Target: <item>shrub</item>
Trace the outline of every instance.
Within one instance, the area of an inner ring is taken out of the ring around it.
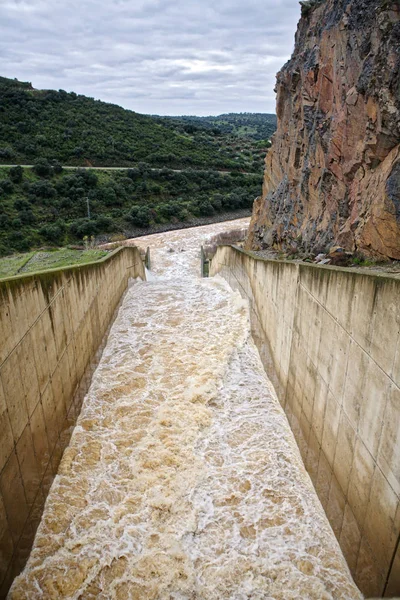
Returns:
[[[128,169],[126,173],[128,178],[129,178],[133,181],[135,181],[141,178],[142,175],[140,170],[137,168],[131,168],[133,169]]]
[[[205,199],[199,202],[199,209],[200,215],[205,216],[212,216],[215,212],[214,208],[210,201]]]
[[[4,180],[0,182],[0,191],[4,193],[2,194],[10,194],[13,192],[14,188],[12,183],[10,179],[4,179]]]
[[[52,242],[56,244],[60,244],[64,236],[66,229],[66,225],[63,220],[59,219],[55,223],[42,226],[39,231],[40,235],[45,238],[45,240]]]
[[[13,183],[18,184],[22,182],[23,178],[23,168],[20,166],[15,166],[17,167],[12,167],[9,171],[9,178]]]
[[[162,217],[167,218],[174,216],[179,216],[180,212],[181,212],[181,208],[179,204],[172,202],[169,203],[159,204],[156,209],[157,213],[162,216]]]
[[[77,219],[70,224],[70,232],[78,238],[82,240],[84,236],[90,236],[96,234],[97,232],[96,222],[87,218],[81,218]]]
[[[114,227],[114,223],[112,218],[108,216],[104,215],[99,215],[95,220],[95,225],[98,232],[100,233],[112,231]]]
[[[19,217],[23,225],[32,225],[36,222],[36,218],[32,210],[29,208],[30,209],[25,209],[19,212]]]
[[[55,174],[61,174],[63,170],[62,164],[57,161],[54,161],[53,164],[53,170]]]
[[[13,158],[14,154],[13,150],[11,148],[7,147],[2,147],[4,148],[0,148],[0,159],[9,159]]]
[[[140,227],[149,227],[152,217],[152,212],[148,207],[144,206],[138,206],[134,205],[131,209],[127,216],[127,218],[131,223]]]
[[[102,195],[101,193],[104,203],[108,206],[112,206],[116,204],[117,204],[117,195],[114,188],[110,185],[108,185],[102,189]]]
[[[57,194],[56,190],[49,181],[37,181],[30,185],[29,190],[29,195],[38,198],[54,198]]]
[[[33,169],[36,174],[41,177],[49,177],[52,171],[51,165],[50,164],[47,159],[43,158],[38,158],[35,162]]]

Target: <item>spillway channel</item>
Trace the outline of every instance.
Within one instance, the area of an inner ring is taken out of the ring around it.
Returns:
[[[131,284],[121,306],[58,473],[50,491],[28,563],[9,591],[9,599],[63,599],[176,600],[361,599],[307,474],[283,410],[266,375],[250,333],[248,304],[220,278],[199,279],[200,244],[209,237],[239,224],[226,223],[150,236],[138,243],[151,246],[153,275],[149,281]]]

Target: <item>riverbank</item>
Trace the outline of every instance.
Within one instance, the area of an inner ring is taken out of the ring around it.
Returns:
[[[117,241],[123,243],[126,241],[136,238],[146,237],[150,235],[183,229],[194,228],[201,226],[209,225],[216,223],[228,222],[251,217],[251,209],[238,209],[240,210],[226,212],[206,217],[197,217],[185,222],[168,223],[156,225],[146,228],[132,228],[126,234],[125,238]],[[109,236],[102,236],[96,239],[97,244],[102,247],[116,241],[111,238],[115,237],[111,235]]]
[[[196,218],[189,222],[170,223],[143,229],[134,229],[125,236],[113,241],[113,236],[103,236],[103,239],[97,239],[93,248],[77,247],[50,248],[46,247],[29,252],[12,254],[12,255],[0,258],[0,280],[20,274],[37,272],[96,261],[103,257],[109,248],[116,244],[136,245],[135,239],[141,239],[150,235],[169,231],[200,227],[216,223],[230,223],[234,221],[250,218],[250,211],[243,209],[210,217]]]

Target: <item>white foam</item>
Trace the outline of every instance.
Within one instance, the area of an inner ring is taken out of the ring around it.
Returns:
[[[196,232],[188,230],[155,236],[150,240],[155,280],[137,283],[128,290],[82,408],[82,412],[49,495],[33,549],[26,568],[13,584],[10,599],[152,599],[201,600],[289,598],[360,598],[300,458],[289,425],[266,376],[250,334],[247,304],[221,279],[198,280],[200,242],[222,229],[222,223]]]

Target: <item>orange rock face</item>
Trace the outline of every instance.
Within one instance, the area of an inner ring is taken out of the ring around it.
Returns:
[[[278,127],[273,139],[273,145],[267,156],[262,196],[255,202],[247,248],[272,247],[283,249],[294,241],[305,250],[323,251],[328,246],[338,244],[350,251],[357,250],[371,256],[400,259],[400,5],[398,0],[313,0],[304,2],[292,57],[277,75],[277,107]]]

